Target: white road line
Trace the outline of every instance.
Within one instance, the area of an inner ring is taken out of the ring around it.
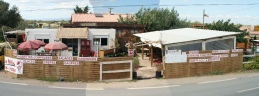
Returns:
[[[254,75],[250,76],[247,77],[254,77],[259,76],[259,75]]]
[[[69,87],[63,87],[53,86],[49,86],[49,88],[53,88],[62,89],[74,89],[81,90],[85,90],[85,88],[81,88]]]
[[[105,90],[102,88],[83,88],[69,87],[63,87],[53,86],[49,86],[49,88],[53,88],[62,89],[69,89],[82,90],[90,90],[88,91],[93,90]]]
[[[198,84],[202,84],[213,83],[217,82],[228,81],[238,79],[236,78],[229,78],[231,79],[226,79],[213,81],[209,81],[197,83]]]
[[[246,89],[244,90],[238,91],[236,92],[240,93],[253,90],[258,89],[259,89],[259,87],[255,87],[255,88]]]
[[[164,86],[150,87],[146,87],[132,88],[126,88],[131,90],[142,89],[149,89],[162,88],[174,87],[181,86],[179,85],[173,85],[169,86]]]
[[[28,84],[23,83],[19,83],[7,82],[0,81],[0,83],[10,84],[19,85],[23,85],[27,86]]]

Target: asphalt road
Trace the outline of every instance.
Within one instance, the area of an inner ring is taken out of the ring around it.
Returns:
[[[0,82],[0,96],[259,96],[259,76],[254,76],[252,77],[231,78],[212,81],[200,82],[187,84],[177,85],[169,85],[149,87],[126,88],[119,88],[97,89],[77,88],[67,87],[63,87],[39,86],[33,86],[25,84],[19,84],[7,82]]]

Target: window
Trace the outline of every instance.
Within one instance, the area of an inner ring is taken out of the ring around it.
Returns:
[[[118,35],[121,35],[122,33],[123,32],[119,29],[120,30],[117,30]]]
[[[94,42],[98,42],[102,44],[99,45],[103,46],[107,46],[108,44],[108,38],[94,38],[93,41],[93,45],[98,45]]]
[[[68,46],[68,47],[72,47],[73,49],[73,56],[77,56],[78,54],[78,39],[70,39],[62,38],[62,42]]]
[[[134,34],[134,30],[132,28],[131,33],[132,34]]]
[[[36,40],[40,40],[47,44],[49,43],[49,39],[38,39]]]

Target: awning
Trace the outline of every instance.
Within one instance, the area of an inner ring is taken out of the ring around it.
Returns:
[[[59,28],[58,32],[57,33],[57,38],[87,38],[88,36],[88,28]]]

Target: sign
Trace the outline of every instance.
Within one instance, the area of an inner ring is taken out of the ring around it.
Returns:
[[[237,57],[239,55],[237,54],[231,54],[231,57]]]
[[[84,61],[97,61],[97,57],[77,57],[77,60]]]
[[[189,51],[189,54],[199,54],[199,51],[197,50],[195,51]]]
[[[188,54],[187,57],[211,57],[212,55],[212,53],[206,53],[202,54]]]
[[[134,49],[128,49],[128,56],[134,56]]]
[[[56,61],[43,61],[43,64],[56,64]]]
[[[229,50],[212,50],[212,53],[229,53]]]
[[[35,64],[35,60],[23,60],[23,63],[30,64]]]
[[[73,57],[72,56],[68,57],[64,56],[58,56],[58,60],[73,60]]]
[[[64,61],[64,65],[79,65],[79,62],[77,61]]]
[[[243,49],[233,49],[232,52],[243,52]]]
[[[23,60],[16,59],[8,57],[5,57],[5,70],[16,74],[23,74]]]
[[[165,50],[165,63],[176,63],[187,62],[187,56],[186,52],[182,52],[181,50]]]
[[[95,23],[80,23],[80,26],[97,26],[97,24]]]
[[[189,61],[190,63],[201,62],[209,62],[216,61],[220,61],[220,58],[210,58],[208,59],[190,59]]]
[[[221,57],[219,58],[224,57],[229,57],[229,55],[227,54],[220,54],[218,55],[214,55],[211,57]]]
[[[15,56],[16,58],[17,54],[17,50],[13,50],[13,56]]]
[[[17,58],[28,59],[39,59],[48,60],[52,60],[52,56],[43,56],[29,55],[17,55]]]

